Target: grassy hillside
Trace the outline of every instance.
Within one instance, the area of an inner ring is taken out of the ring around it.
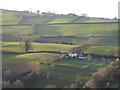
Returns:
[[[87,17],[82,16],[73,21],[74,23],[87,22],[117,22],[117,20],[112,20],[100,18],[97,18]]]
[[[33,36],[33,30],[32,26],[3,26],[2,29],[2,40],[5,41],[20,41],[24,38],[31,37]],[[31,36],[30,37],[30,35],[31,35]],[[34,36],[35,36],[35,35],[34,34]]]
[[[29,16],[27,17],[31,16],[35,16],[39,15],[31,12],[21,11],[12,11],[16,13],[14,14],[19,17],[24,16]]]
[[[45,43],[45,42],[54,43],[71,43],[79,45],[78,44],[80,45],[84,43],[91,38],[93,38],[93,36],[89,36],[77,37],[63,37],[65,36],[61,37],[57,36],[59,37],[56,36],[54,37],[48,36],[42,37],[42,40],[39,41]],[[118,37],[110,36],[94,36],[94,38],[95,38],[101,43],[107,45],[114,46],[118,46]]]
[[[0,49],[3,53],[2,57],[3,71],[4,80],[15,79],[26,80],[29,82],[27,83],[25,82],[26,87],[34,88],[38,88],[45,87],[48,85],[55,85],[58,87],[70,86],[71,85],[80,79],[81,82],[83,83],[91,79],[91,75],[95,72],[100,68],[107,66],[108,63],[102,61],[96,60],[96,62],[92,61],[85,60],[67,59],[62,59],[62,57],[66,54],[58,54],[59,52],[61,53],[68,52],[71,48],[79,46],[87,42],[91,37],[96,39],[102,44],[104,44],[104,46],[92,46],[81,52],[86,53],[101,55],[111,55],[118,56],[118,25],[117,23],[111,24],[110,23],[104,24],[73,24],[72,23],[89,22],[113,22],[114,20],[99,18],[83,17],[72,15],[58,15],[45,13],[43,14],[38,14],[30,12],[24,11],[15,11],[3,10],[2,14],[3,16],[2,24],[6,25],[11,24],[11,26],[3,26],[2,28],[2,32],[0,35],[2,35],[2,43],[1,41],[2,47]],[[33,41],[30,48],[29,53],[14,53],[17,52],[25,52],[23,49],[24,45],[21,42],[21,40],[25,40],[26,38],[29,39],[33,40]],[[53,23],[70,23],[72,24],[68,24],[51,24]],[[52,66],[48,64],[64,65],[62,66]],[[17,24],[17,26],[12,26],[13,24]],[[42,52],[36,52],[38,51],[44,51]],[[29,26],[25,24],[30,24]],[[45,24],[49,24],[50,25],[45,25]]]
[[[44,39],[43,42],[54,42],[52,41],[57,42],[55,41],[62,42],[77,42],[77,44],[81,44],[86,40],[90,38],[92,36],[93,36],[98,39],[99,39],[100,42],[104,44],[115,46],[117,46],[118,38],[118,24],[83,24],[73,25],[69,24],[71,25],[36,25],[35,27],[35,31],[37,34],[41,34],[43,36],[77,36],[75,37],[69,38],[65,37],[61,37],[55,38],[57,37],[42,38]]]
[[[88,20],[84,22],[117,22],[117,20],[112,20],[100,18],[91,18]]]
[[[104,46],[93,46],[95,47],[91,47],[84,51],[84,53],[96,53],[98,55],[108,55],[119,56],[118,53],[118,47]]]
[[[42,24],[43,23],[53,17],[51,16],[44,16],[40,15],[42,16],[39,15],[37,16],[27,17],[27,16],[22,18],[22,22],[21,20],[20,24]]]
[[[2,24],[18,24],[20,19],[20,18],[15,16],[15,13],[11,11],[5,10],[0,10],[1,11],[2,11]]]
[[[41,35],[42,36],[44,36],[42,42],[49,42],[47,43],[55,42],[53,43],[58,42],[60,43],[65,42],[74,42],[74,44],[81,44],[86,40],[93,36],[98,39],[99,39],[100,42],[107,45],[117,46],[118,36],[118,24],[81,24],[73,25],[75,24],[57,25],[32,25],[34,24],[51,23],[68,23],[75,22],[73,23],[86,22],[110,22],[114,21],[114,20],[99,18],[86,17],[82,16],[65,15],[44,14],[39,14],[23,11],[14,11],[2,10],[3,12],[3,22],[6,22],[2,24],[32,24],[31,26],[3,26],[2,35],[3,33],[3,41],[19,41],[23,38],[29,37],[36,39]],[[60,37],[49,37],[52,36],[75,36],[74,38]],[[30,34],[34,34],[32,35],[30,36]]]
[[[54,35],[63,36],[116,36],[117,34],[118,28],[118,24],[81,24],[73,25],[69,24],[71,25],[36,25],[35,27],[36,33],[40,33],[42,35],[51,35],[56,36]]]
[[[60,55],[58,54],[44,53],[33,53],[31,54],[26,54],[12,55],[13,54],[9,55],[5,55],[4,53],[3,58],[3,65],[9,65],[7,66],[11,65],[22,64],[26,65],[31,64],[39,64],[43,62],[43,63],[47,63],[52,61],[56,59],[57,55]]]
[[[65,45],[57,44],[53,44],[45,43],[47,44],[41,43],[32,43],[32,47],[31,45],[32,48],[31,50],[32,52],[39,51],[53,51],[66,52],[71,48],[77,46],[75,45]],[[20,50],[19,42],[3,42],[2,46],[2,50],[6,52],[19,52]]]
[[[69,23],[75,19],[79,17],[75,16],[72,16],[62,15],[56,15],[52,20],[47,23]]]
[[[94,62],[94,59],[93,61],[83,60],[78,60],[74,59],[70,60],[68,59],[64,59],[60,61],[56,61],[52,62],[52,64],[57,65],[69,66],[76,67],[85,68],[90,65],[95,66],[99,65],[97,66],[104,66],[108,64],[105,62],[100,61]]]
[[[1,9],[3,18],[2,23],[5,24],[20,24],[18,23],[25,24],[40,24],[45,22],[46,23],[72,23],[87,22],[109,22],[118,21],[116,20],[112,20],[100,18],[94,18],[81,16],[65,15],[56,15],[47,13],[45,14],[40,14],[24,11],[18,11],[6,10],[2,10]]]
[[[32,47],[30,51],[34,52],[37,51],[55,51],[62,52],[66,52],[72,48],[77,46],[79,45],[69,45],[57,44],[43,43],[32,43],[32,46],[30,47]],[[82,52],[86,53],[90,53],[100,55],[111,55],[118,56],[118,48],[117,47],[109,46],[92,46],[94,47],[90,47]],[[2,48],[3,52],[20,52],[21,50],[20,45],[19,47],[19,42],[3,42],[2,44]]]
[[[59,87],[66,88],[63,86],[68,86],[72,83],[76,83],[74,82],[78,79],[77,76],[80,75],[82,83],[83,82],[84,82],[91,79],[90,75],[91,77],[92,73],[96,71],[97,70],[83,70],[85,71],[78,69],[80,68],[76,69],[78,68],[68,67],[49,67],[48,71],[50,75],[48,80],[47,81],[43,79],[39,79],[35,81],[37,82],[35,83],[30,86],[27,87],[34,87],[38,88],[43,87],[43,88],[47,86],[48,85],[56,85],[59,89]]]
[[[15,36],[26,34],[32,34],[32,27],[30,26],[3,26],[2,29],[2,34],[10,35]]]

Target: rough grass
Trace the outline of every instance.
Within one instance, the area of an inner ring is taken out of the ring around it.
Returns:
[[[92,79],[91,75],[98,70],[94,69],[90,70],[90,69],[83,70],[72,67],[48,67],[48,72],[50,73],[49,78],[50,79],[45,80],[47,79],[40,79],[36,80],[36,83],[29,87],[34,87],[38,88],[47,86],[48,85],[52,85],[50,84],[56,85],[59,89],[59,87],[62,88],[60,87],[64,88],[64,86],[68,86],[72,83],[75,83],[76,78],[77,79],[76,75],[79,74],[80,76],[80,81],[84,82],[89,80]],[[61,79],[58,77],[63,77]]]

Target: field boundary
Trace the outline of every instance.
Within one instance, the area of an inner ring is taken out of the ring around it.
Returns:
[[[65,25],[69,24],[67,25],[72,24],[115,24],[120,23],[120,22],[94,22],[90,23],[92,22],[86,22],[88,23],[85,22],[83,23],[54,23],[42,24],[34,24],[37,25]],[[31,26],[33,24],[6,24],[8,25],[3,24],[5,25],[0,25],[1,26]]]
[[[64,52],[64,53],[57,51],[38,51],[25,53],[17,52],[4,52],[3,50],[2,54],[23,54],[36,53],[49,53],[62,54],[68,54]]]

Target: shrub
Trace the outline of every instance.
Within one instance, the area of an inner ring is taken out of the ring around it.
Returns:
[[[97,72],[92,75],[93,79],[85,83],[84,88],[87,87],[94,88],[92,87],[103,88],[109,88],[107,87],[112,88],[114,88],[112,87],[116,88],[118,88],[117,85],[118,87],[118,80],[120,80],[120,68],[118,68],[120,64],[120,60],[115,60],[117,61],[112,62],[110,66],[109,64],[109,66],[102,69],[101,69]],[[117,87],[115,87],[114,86],[115,86]]]
[[[5,88],[23,88],[24,86],[21,80],[17,80],[12,83],[9,81],[3,81],[2,83],[2,87]]]
[[[44,88],[56,88],[56,85],[48,85]]]

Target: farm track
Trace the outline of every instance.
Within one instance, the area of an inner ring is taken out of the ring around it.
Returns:
[[[35,24],[38,25],[63,25],[76,24],[113,24],[120,23],[120,22],[90,22],[88,23],[85,22],[81,23],[56,23],[44,24]],[[10,24],[8,25],[0,25],[1,26],[32,26],[32,24]]]
[[[71,66],[63,65],[54,65],[54,67],[68,67],[76,69],[79,69],[83,71],[86,70],[90,69],[88,68],[83,68]]]

